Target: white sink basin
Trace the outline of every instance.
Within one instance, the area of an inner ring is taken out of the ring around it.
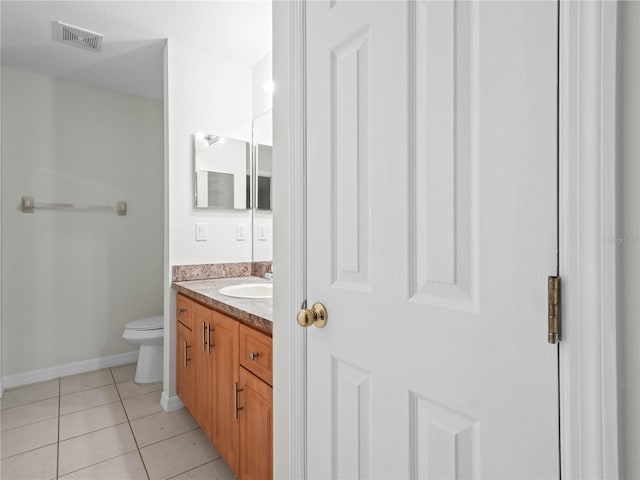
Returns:
[[[223,288],[218,291],[222,294],[231,297],[239,298],[264,299],[272,298],[273,294],[273,284],[269,283],[259,283],[257,284],[244,284],[229,286]]]

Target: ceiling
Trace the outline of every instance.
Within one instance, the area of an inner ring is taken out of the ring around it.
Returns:
[[[64,1],[11,1],[2,0],[0,4],[1,26],[1,61],[3,65],[150,98],[163,99],[163,40],[169,38],[190,46],[208,51],[240,64],[251,66],[271,50],[271,0],[239,1],[98,1],[86,0]],[[104,35],[102,51],[98,53],[53,41],[52,26],[56,20]]]

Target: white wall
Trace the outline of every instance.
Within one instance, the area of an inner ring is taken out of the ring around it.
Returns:
[[[1,309],[2,301],[2,182],[0,181],[0,397],[2,397],[4,390],[2,379],[2,360],[3,356],[2,341],[2,307]],[[2,178],[2,157],[1,146],[0,149],[0,179]],[[0,147],[2,144],[2,120],[0,114]],[[0,113],[2,111],[1,93],[0,96]],[[0,93],[1,91],[1,79],[2,75],[0,73]],[[0,26],[1,24],[1,15],[0,13]],[[0,39],[1,37],[1,31],[0,33]],[[0,46],[0,52],[1,50],[1,44]]]
[[[273,57],[271,51],[252,67],[252,87],[254,130],[254,143],[260,143],[266,145],[273,145],[273,131],[272,112],[264,113],[273,108],[273,96],[264,90],[264,82],[273,79],[272,69]],[[253,231],[253,261],[271,261],[273,257],[273,216],[271,211],[264,211],[256,210],[254,214]],[[258,232],[259,228],[264,231],[265,236],[261,237]],[[273,178],[271,188],[274,188]],[[273,171],[273,164],[270,169]],[[272,200],[274,194],[272,190]]]
[[[126,321],[162,313],[163,146],[162,103],[9,68],[2,68],[2,261],[3,376],[12,375],[136,350],[121,337]],[[22,195],[33,195],[37,202],[63,202],[83,204],[113,204],[120,199],[128,202],[128,215],[73,211],[40,211],[30,214],[21,213],[18,208]]]
[[[623,407],[621,420],[623,464],[623,479],[640,479],[640,458],[637,453],[640,442],[640,294],[640,210],[640,2],[625,1],[620,3],[620,25],[621,39],[620,43],[621,93],[621,129],[623,225],[622,239],[619,243],[619,251],[622,256],[623,283],[622,350],[623,377],[621,394]]]
[[[164,388],[162,402],[164,408],[169,410],[180,407],[175,388],[175,293],[171,288],[171,266],[181,264],[251,262],[251,211],[236,211],[194,208],[194,133],[201,132],[249,141],[251,133],[252,102],[251,95],[252,68],[232,63],[209,52],[192,48],[169,38],[166,47],[164,64],[165,86],[165,213],[165,239],[167,246],[165,253],[165,301]],[[195,223],[207,223],[207,241],[195,241]],[[245,224],[249,233],[245,241],[237,241],[237,224]]]
[[[194,208],[194,177],[193,136],[196,131],[249,141],[250,137],[251,103],[251,68],[229,62],[208,52],[191,48],[176,41],[168,40],[168,93],[169,111],[168,140],[169,144],[170,246],[170,261],[172,265],[183,264],[242,262],[251,261],[251,237],[244,241],[236,241],[237,223],[246,224],[250,233],[251,217],[250,210],[241,212]],[[197,222],[207,223],[208,227],[208,240],[195,242],[195,226]]]

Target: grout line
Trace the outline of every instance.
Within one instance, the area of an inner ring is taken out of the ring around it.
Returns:
[[[64,473],[63,477],[82,470],[93,467],[102,463],[118,458],[122,456],[127,455],[136,451],[135,449],[128,451],[100,461],[82,467],[68,472]]]
[[[59,439],[59,443],[63,443],[69,440],[70,440],[83,436],[92,434],[101,431],[127,423],[127,419],[123,421],[109,426],[99,428],[79,434],[63,439]]]
[[[128,413],[125,407],[121,396],[119,391],[116,386],[116,391],[121,402],[128,424],[130,431],[135,443],[138,454],[146,474],[148,480],[150,480],[150,476],[146,465],[143,457],[141,453],[139,445],[131,424]],[[113,374],[113,370],[110,368],[109,370],[113,379],[115,384],[115,378]]]
[[[59,394],[55,395],[52,395],[52,396],[40,399],[22,403],[12,406],[4,408],[3,407],[0,411],[3,412],[10,410],[14,408],[20,407],[40,402],[47,400],[50,400],[60,396]],[[5,396],[6,394],[8,392],[5,392]]]
[[[153,442],[143,446],[142,448],[146,448],[157,444],[174,438],[194,431],[200,429],[200,428],[197,424],[194,428],[181,432],[166,438]],[[215,457],[218,458],[220,457]]]
[[[57,417],[59,417],[59,413],[56,413],[56,414],[46,418],[43,418],[39,420],[9,428],[7,428],[3,430],[1,430],[2,433],[11,431],[19,428],[23,428],[29,426],[35,425],[35,424],[51,420]]]
[[[106,383],[108,384],[101,385],[97,385],[86,388],[82,388],[82,389],[69,392],[62,394],[61,392],[60,396],[67,396],[76,394],[84,392],[95,389],[102,388],[112,385],[116,386],[115,385],[115,383]]]
[[[222,457],[218,457],[214,459],[207,461],[199,465],[189,468],[189,469],[167,478],[166,480],[170,480],[201,467],[210,463],[216,462],[222,459]]]
[[[28,453],[44,448],[54,445],[58,442],[53,441],[53,442],[35,447],[6,457],[0,459],[0,464],[6,460],[12,458]]]
[[[61,414],[60,416],[61,408],[61,380],[59,376],[58,381],[58,414],[57,416],[58,420],[57,433],[56,456],[56,480],[59,478],[60,451],[60,424]]]
[[[106,402],[106,403],[99,404],[97,405],[79,409],[80,410],[76,410],[63,414],[59,415],[61,416],[67,416],[75,414],[96,408],[103,407],[110,404],[120,402],[122,401],[118,398],[118,399]]]
[[[128,420],[131,424],[131,422],[135,422],[143,418],[145,418],[154,415],[165,413],[164,410],[159,410],[161,411],[158,411],[150,413]],[[124,399],[127,400],[129,399]]]
[[[129,396],[126,398],[122,398],[123,401],[138,397],[145,395],[149,395],[153,393],[161,393],[162,391],[162,386],[159,386],[161,387],[157,390],[154,390],[143,393],[130,396]],[[118,389],[118,393],[120,393],[119,391]]]

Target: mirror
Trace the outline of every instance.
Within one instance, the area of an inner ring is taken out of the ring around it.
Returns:
[[[255,206],[257,210],[265,210],[270,211],[272,203],[272,130],[272,112],[269,110],[254,118],[252,125],[253,152],[255,157],[256,185],[256,204]]]
[[[211,134],[195,133],[194,138],[195,194],[195,208],[217,208],[245,210],[251,208],[251,171],[250,148],[248,142]]]
[[[273,165],[272,160],[272,111],[268,110],[254,118],[252,124],[252,133],[254,158],[255,183],[254,187],[256,201],[254,206],[253,219],[253,261],[271,261],[273,248],[272,243],[272,200],[273,196],[272,179]]]

